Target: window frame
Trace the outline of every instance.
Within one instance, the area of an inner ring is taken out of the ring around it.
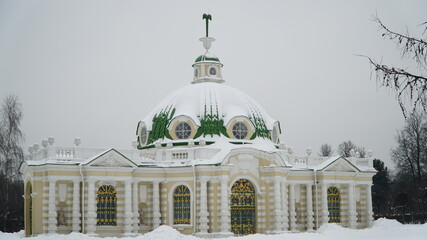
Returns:
[[[341,194],[338,188],[339,187],[332,186],[327,188],[327,197],[328,213],[329,218],[328,219],[328,223],[341,223]]]
[[[117,207],[117,191],[115,186],[104,184],[98,188],[96,198],[96,226],[103,227],[116,227],[117,225],[117,212],[118,214]],[[100,199],[110,198],[113,197],[112,202],[112,206],[108,206],[108,203],[104,203],[106,204],[101,206],[102,201],[100,205]],[[103,220],[112,220],[110,224],[104,224],[111,221],[101,221]],[[109,197],[107,196],[101,196],[103,195],[113,195]],[[101,216],[104,215],[103,219],[99,216]],[[111,214],[111,218],[107,218]],[[107,210],[112,210],[111,212]],[[106,189],[101,189],[101,188],[105,188]],[[111,190],[112,188],[112,191],[108,191]],[[106,208],[104,209],[101,208]],[[102,211],[101,213],[99,212]]]
[[[170,208],[169,214],[169,218],[170,220],[169,225],[172,226],[182,228],[192,228],[194,219],[194,212],[193,207],[194,203],[193,196],[193,191],[190,185],[184,182],[176,182],[169,190],[169,210]],[[174,194],[177,188],[182,185],[185,186],[189,190],[190,194],[190,215],[189,213],[190,219],[190,223],[188,224],[175,224],[174,221]]]

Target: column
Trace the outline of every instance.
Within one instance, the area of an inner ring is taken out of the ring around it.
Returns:
[[[133,224],[132,201],[132,183],[130,180],[126,180],[128,181],[125,181],[125,197],[124,201],[125,205],[124,220],[124,235],[132,235]]]
[[[372,227],[373,221],[372,203],[372,197],[371,186],[369,183],[367,186],[366,184],[367,198],[367,223],[368,227]]]
[[[139,203],[138,200],[138,182],[135,181],[133,184],[133,196],[132,194],[133,200],[132,199],[133,207],[133,232],[136,234],[138,234],[139,228],[139,211],[138,207]]]
[[[290,183],[289,186],[289,203],[290,225],[290,231],[296,231],[296,221],[295,202],[295,185],[294,183]]]
[[[356,228],[356,212],[354,195],[355,187],[354,183],[349,183],[348,186],[348,208],[349,224],[349,228],[354,229]]]
[[[287,183],[283,182],[282,185],[282,197],[283,195],[282,202],[282,227],[283,231],[285,231],[289,230],[289,221],[288,202],[288,196]]]
[[[281,196],[280,181],[281,177],[279,176],[275,176],[274,179],[274,217],[275,221],[274,226],[274,231],[279,232],[282,230],[282,213]]]
[[[78,180],[74,180],[73,183],[73,190],[72,217],[72,231],[75,232],[79,232],[80,230],[80,216],[81,218],[80,209],[80,181]]]
[[[227,185],[228,180],[226,177],[222,177],[224,178],[221,178],[221,206],[220,219],[221,223],[220,226],[221,233],[229,234],[231,228],[230,223],[231,225],[231,218],[230,220],[231,215],[229,209],[229,203]]]
[[[160,207],[160,203],[159,186],[160,182],[158,181],[154,181],[153,184],[153,229],[154,229],[160,226],[161,221],[160,216],[161,218]]]
[[[207,234],[209,226],[208,225],[209,220],[208,217],[209,215],[207,207],[207,182],[209,182],[205,179],[202,179],[200,182],[200,210],[199,229],[200,233],[205,234]]]
[[[328,223],[329,219],[329,215],[327,199],[327,193],[328,185],[325,183],[322,184],[321,193],[321,201],[322,201],[321,205],[322,207],[321,212],[322,220],[322,224],[324,224]]]
[[[307,207],[307,231],[313,231],[314,225],[314,217],[312,195],[312,188],[313,184],[312,183],[311,183],[306,184],[306,185],[307,203],[306,201]]]
[[[48,205],[48,232],[51,233],[56,233],[57,229],[57,221],[56,202],[56,181],[50,179],[49,182]]]
[[[95,184],[94,180],[88,180],[88,188],[87,195],[88,193],[87,210],[87,214],[86,219],[87,217],[86,226],[87,224],[86,230],[88,235],[95,235],[96,227],[96,210],[95,195],[96,193],[95,188]]]

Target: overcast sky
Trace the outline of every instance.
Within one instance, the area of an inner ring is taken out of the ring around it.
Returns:
[[[71,146],[75,137],[81,137],[83,147],[98,147],[130,148],[138,121],[142,119],[164,98],[175,89],[191,84],[193,74],[192,65],[196,57],[205,51],[198,39],[204,35],[203,13],[210,12],[213,17],[210,27],[210,36],[217,38],[210,50],[224,63],[223,74],[226,84],[239,89],[251,96],[275,119],[281,121],[282,131],[281,140],[301,155],[310,146],[316,154],[322,143],[330,143],[336,151],[338,143],[348,140],[373,151],[374,156],[381,159],[391,166],[390,149],[396,146],[395,139],[396,131],[404,126],[404,119],[393,92],[383,88],[378,89],[367,60],[354,54],[368,55],[385,63],[413,70],[417,67],[409,60],[400,58],[400,52],[393,42],[382,38],[377,25],[370,20],[375,13],[393,30],[421,36],[423,29],[419,24],[426,21],[427,1],[246,1],[57,1],[0,1],[0,99],[11,93],[19,96],[24,108],[22,127],[26,137],[25,148],[50,136],[55,136],[57,146]]]

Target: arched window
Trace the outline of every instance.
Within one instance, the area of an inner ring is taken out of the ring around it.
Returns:
[[[329,216],[329,222],[332,223],[339,223],[340,221],[340,194],[339,190],[335,187],[329,187],[327,191],[327,197]]]
[[[97,226],[116,226],[117,222],[117,202],[116,191],[114,187],[110,185],[102,185],[97,192]]]
[[[173,223],[176,224],[190,224],[191,208],[191,204],[190,202],[191,196],[189,188],[183,185],[179,185],[175,190],[173,196],[173,207],[174,219]]]

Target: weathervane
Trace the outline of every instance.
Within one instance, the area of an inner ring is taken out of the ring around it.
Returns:
[[[211,43],[216,40],[215,39],[211,37],[210,38],[208,33],[209,29],[209,21],[212,20],[212,16],[209,14],[204,13],[202,19],[204,19],[206,22],[206,36],[199,39],[199,40],[203,42],[203,45],[206,50],[207,53],[208,51],[211,46]]]
[[[210,20],[212,20],[212,16],[209,14],[205,14],[207,13],[203,14],[203,18],[201,18],[206,20],[206,37],[208,37],[209,19]]]

